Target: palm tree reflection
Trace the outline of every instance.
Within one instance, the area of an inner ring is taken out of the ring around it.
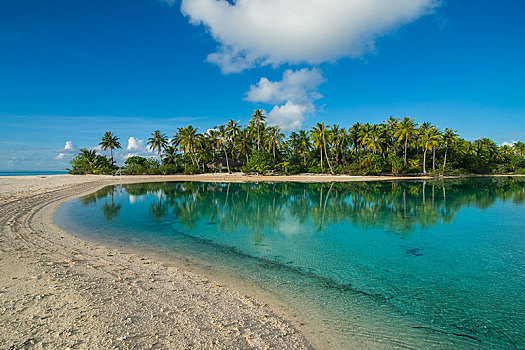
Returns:
[[[342,183],[319,184],[283,183],[206,183],[183,182],[122,185],[129,194],[155,196],[149,207],[149,212],[159,222],[171,211],[176,219],[186,228],[192,229],[201,224],[216,225],[218,230],[233,232],[240,226],[244,227],[250,232],[255,244],[262,244],[266,231],[279,231],[286,219],[291,219],[304,227],[305,231],[313,229],[320,233],[332,226],[348,223],[363,229],[382,227],[385,231],[407,236],[416,227],[428,227],[441,223],[452,223],[462,207],[488,208],[498,200],[511,201],[516,204],[525,203],[525,179],[508,179],[491,179],[464,181],[458,180],[451,181]],[[108,187],[96,193],[80,198],[83,205],[96,205],[98,198],[107,198],[101,209],[109,222],[119,215],[121,204],[115,204],[113,198],[115,187]]]

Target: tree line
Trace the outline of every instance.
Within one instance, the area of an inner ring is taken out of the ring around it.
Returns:
[[[484,174],[525,173],[525,142],[499,146],[489,138],[468,141],[460,137],[457,131],[449,128],[441,129],[427,121],[419,125],[414,118],[391,118],[379,124],[357,123],[348,128],[318,123],[309,130],[299,130],[286,136],[278,126],[268,126],[263,110],[256,110],[247,125],[243,126],[231,119],[226,123],[202,133],[192,126],[179,127],[171,139],[158,129],[152,132],[147,144],[158,156],[148,158],[136,156],[127,158],[121,171],[126,174],[174,174],[178,173],[193,174],[225,170],[229,172],[237,169],[247,173],[265,174],[270,173],[292,174],[307,173],[347,174],[353,175],[408,174],[458,175],[471,173]],[[82,149],[76,158],[71,161],[70,174],[103,174],[112,173],[117,169],[113,160],[113,150],[121,148],[118,137],[109,131],[104,134],[99,145],[104,150],[110,150],[110,157],[97,154],[96,150]]]

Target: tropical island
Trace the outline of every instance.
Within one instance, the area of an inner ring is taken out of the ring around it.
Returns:
[[[69,174],[112,174],[119,170],[121,174],[134,175],[167,175],[183,173],[189,175],[226,170],[230,173],[235,168],[245,173],[293,175],[303,173],[326,174],[340,174],[361,176],[372,175],[410,175],[457,176],[469,174],[525,174],[525,143],[519,141],[511,145],[498,145],[488,137],[470,141],[460,137],[456,130],[448,128],[443,130],[428,122],[418,124],[413,117],[396,118],[392,117],[380,124],[357,123],[347,128],[334,124],[318,123],[309,130],[293,131],[287,137],[280,127],[267,125],[264,111],[256,109],[246,127],[231,119],[226,123],[201,133],[194,126],[179,127],[177,132],[170,137],[159,130],[152,132],[148,142],[150,149],[156,151],[158,158],[133,156],[126,159],[121,169],[113,162],[113,150],[121,148],[118,137],[108,130],[99,144],[101,150],[110,150],[110,156],[97,154],[97,148],[82,149],[75,159],[71,160]]]

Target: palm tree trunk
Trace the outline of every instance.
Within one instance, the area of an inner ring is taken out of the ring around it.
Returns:
[[[447,159],[448,147],[446,147],[445,152],[444,158],[443,169],[443,175],[445,170]]]
[[[435,170],[435,147],[433,147],[433,170]]]
[[[426,158],[427,150],[425,147],[424,154],[424,159],[423,168],[423,172],[424,174],[428,173],[426,171]]]
[[[322,147],[320,147],[320,151],[321,167],[322,173],[324,173],[323,162],[323,151]]]
[[[257,146],[258,152],[260,149],[260,141],[259,128],[259,124],[257,124],[257,133],[258,139]]]
[[[223,146],[223,148],[226,158],[227,167],[228,173],[230,173],[230,169],[229,164],[228,155],[226,150]]]
[[[404,156],[404,165],[407,166],[407,150],[408,142],[408,138],[405,138]]]
[[[306,154],[303,150],[303,157],[304,163],[304,167],[306,167]]]

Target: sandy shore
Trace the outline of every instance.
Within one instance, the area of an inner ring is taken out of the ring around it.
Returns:
[[[314,341],[309,341],[290,321],[270,308],[265,302],[243,292],[234,286],[226,286],[200,274],[137,255],[87,242],[64,232],[53,223],[53,213],[59,205],[74,198],[112,184],[159,181],[293,181],[309,182],[318,181],[359,181],[404,179],[399,177],[317,176],[277,176],[261,177],[236,174],[210,174],[193,176],[136,176],[130,177],[53,175],[47,176],[5,177],[0,180],[0,349],[23,348],[77,348],[106,349],[110,348],[239,349],[309,349]]]

